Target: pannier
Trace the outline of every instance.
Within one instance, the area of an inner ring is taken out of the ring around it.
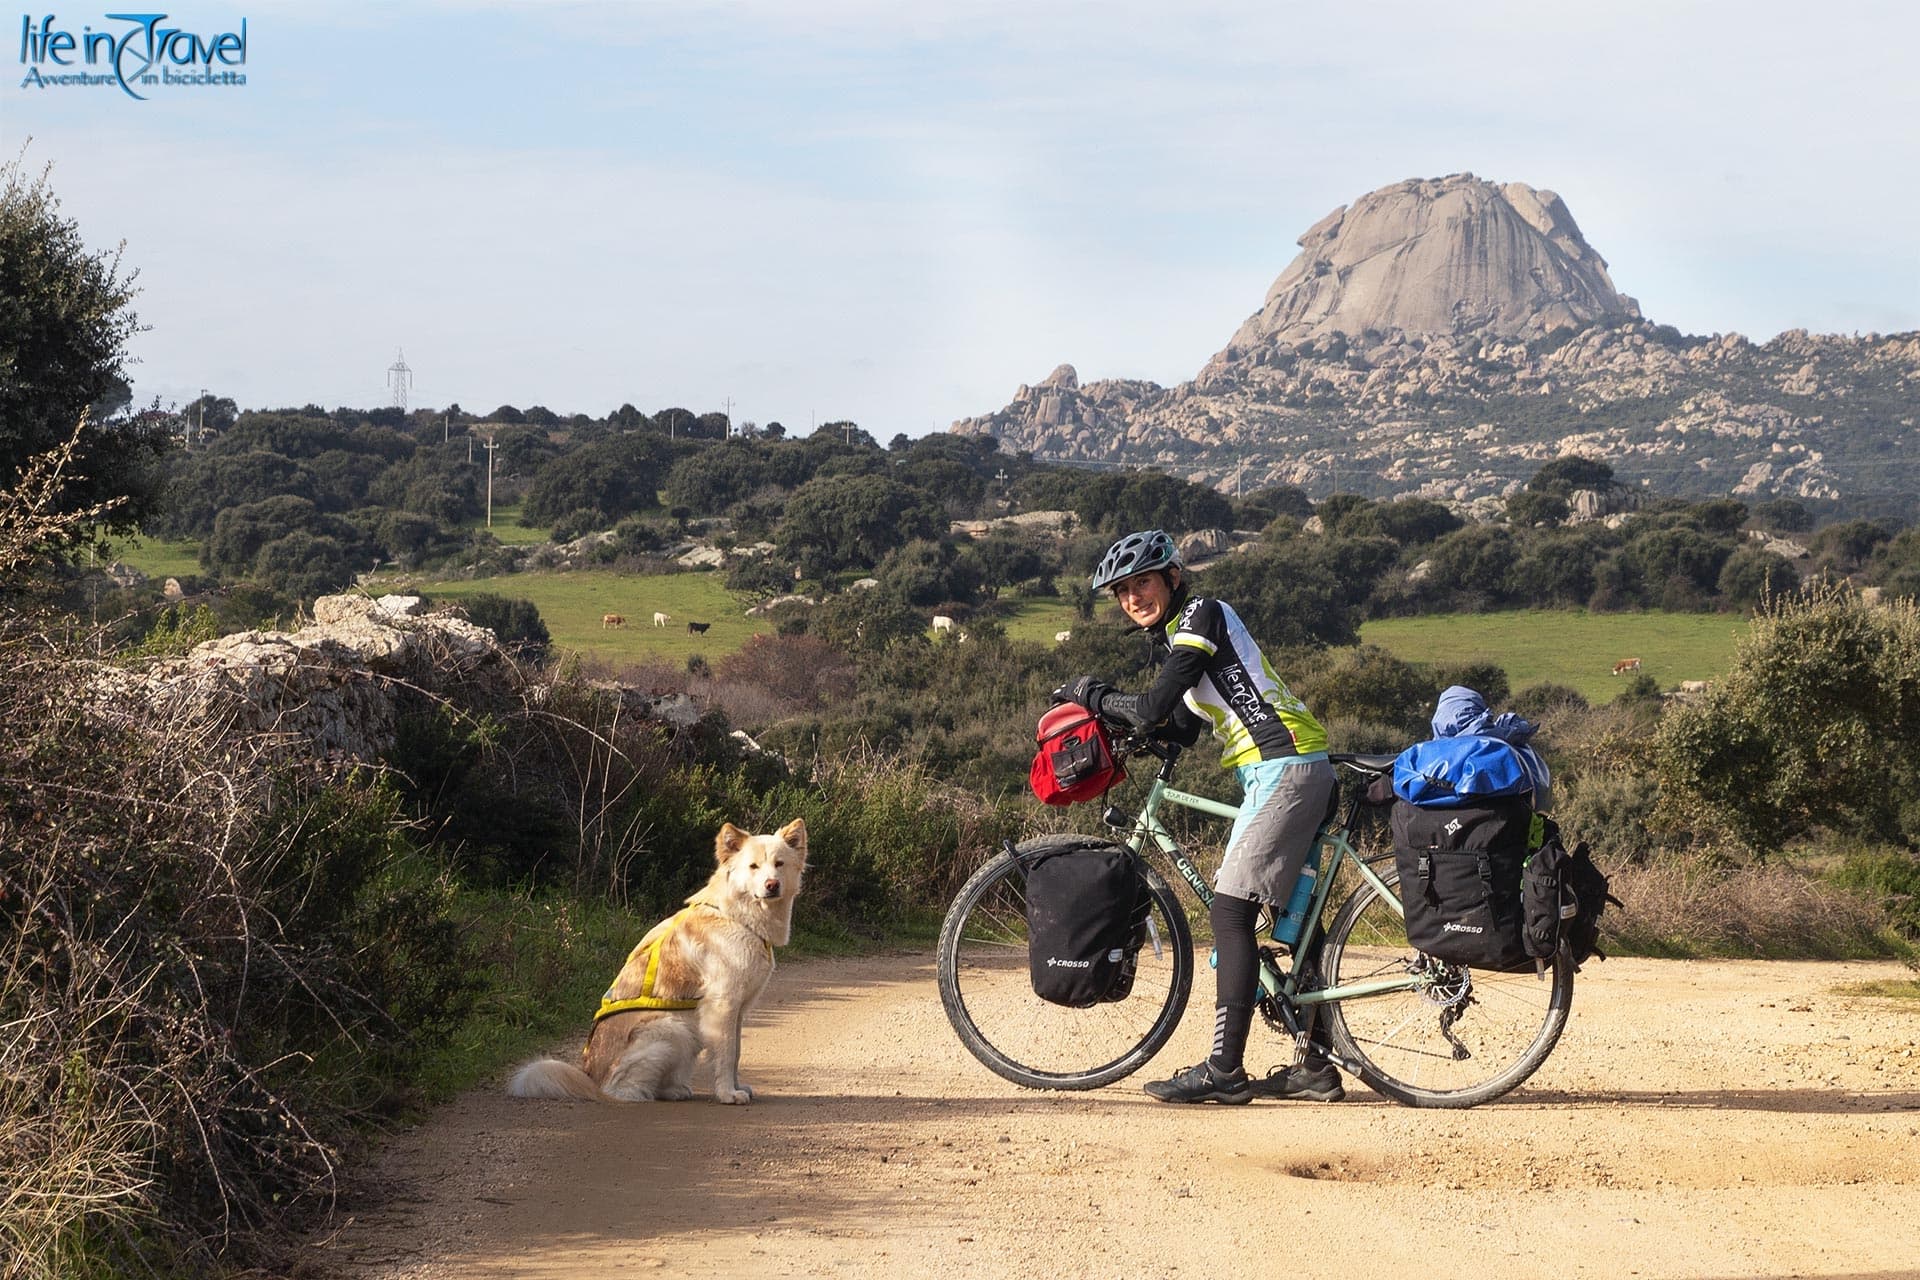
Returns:
[[[1545,833],[1526,865],[1522,887],[1525,945],[1530,956],[1549,958],[1564,937],[1576,966],[1594,955],[1607,958],[1598,945],[1600,919],[1608,903],[1622,905],[1609,891],[1608,879],[1592,860],[1585,841],[1568,852],[1552,819],[1541,818]]]
[[[1138,951],[1145,941],[1151,900],[1135,854],[1123,846],[1081,835],[1061,835],[1031,840],[1013,851],[1025,874],[1030,978],[1034,993],[1049,1002],[1077,1008],[1124,999],[1131,991]]]
[[[1523,938],[1522,881],[1535,816],[1526,797],[1503,797],[1445,808],[1426,808],[1397,799],[1390,818],[1408,941],[1416,950],[1449,963],[1496,970],[1520,970],[1533,967]]]
[[[1099,797],[1126,777],[1122,766],[1114,757],[1103,725],[1087,708],[1071,702],[1055,706],[1041,718],[1036,733],[1038,748],[1030,767],[1030,786],[1037,798],[1049,805],[1062,806]]]

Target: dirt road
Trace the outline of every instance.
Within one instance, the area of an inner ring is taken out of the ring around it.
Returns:
[[[1353,1085],[1346,1102],[1169,1108],[1139,1094],[1140,1077],[1091,1094],[1036,1094],[1005,1084],[964,1054],[941,1013],[928,952],[784,964],[748,1033],[743,1073],[763,1097],[749,1108],[694,1103],[615,1106],[511,1101],[495,1090],[472,1094],[391,1143],[381,1165],[399,1197],[350,1213],[310,1260],[355,1280],[627,1276],[1239,1277],[1302,1266],[1301,1275],[1512,1277],[1920,1276],[1920,1003],[1840,995],[1847,983],[1910,976],[1897,965],[1612,961],[1587,966],[1562,1046],[1529,1084],[1505,1100],[1466,1112],[1411,1111]],[[1204,969],[1186,1026],[1150,1068],[1162,1073],[1203,1056],[1210,1020]],[[1280,1044],[1256,1028],[1250,1066],[1278,1059]]]

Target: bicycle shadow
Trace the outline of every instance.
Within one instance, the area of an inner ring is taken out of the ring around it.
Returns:
[[[1920,1091],[1865,1092],[1836,1089],[1813,1089],[1589,1090],[1534,1089],[1525,1087],[1506,1098],[1486,1105],[1537,1105],[1579,1109],[1618,1106],[1660,1109],[1744,1111],[1785,1114],[1836,1114],[1920,1111]]]

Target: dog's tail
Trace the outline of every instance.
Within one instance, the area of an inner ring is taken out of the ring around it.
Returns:
[[[515,1073],[507,1087],[508,1094],[513,1097],[544,1099],[569,1099],[585,1101],[612,1101],[582,1069],[551,1057],[527,1063]]]

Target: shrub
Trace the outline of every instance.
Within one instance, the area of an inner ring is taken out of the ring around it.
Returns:
[[[1702,698],[1667,713],[1659,732],[1657,758],[1663,804],[1681,812],[1697,808],[1757,853],[1766,854],[1819,825],[1862,840],[1892,841],[1910,848],[1920,841],[1920,809],[1910,799],[1920,787],[1920,611],[1909,603],[1874,609],[1842,588],[1825,588],[1777,602],[1757,617],[1728,674]]]

